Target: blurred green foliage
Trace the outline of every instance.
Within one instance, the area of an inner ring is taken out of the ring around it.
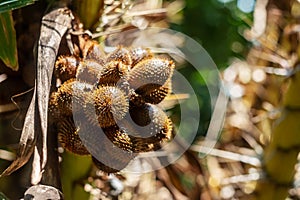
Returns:
[[[8,199],[4,194],[0,192],[0,200],[8,200]]]
[[[7,12],[0,13],[0,47],[1,45],[0,52],[0,58],[5,64],[7,66],[14,70],[18,70],[18,60],[17,49],[16,34],[15,30],[11,11],[7,11]]]
[[[176,30],[182,32],[191,37],[203,46],[203,47],[209,54],[219,69],[223,69],[227,67],[233,58],[242,58],[246,55],[248,42],[243,38],[243,31],[251,26],[252,18],[252,14],[242,12],[238,7],[238,0],[227,1],[227,4],[217,0],[209,0],[205,1],[197,0],[186,0],[186,6],[184,10],[184,18],[182,24],[172,24],[171,27]],[[205,75],[200,73],[190,66],[180,69],[180,71],[190,82],[198,97],[198,99],[201,115],[198,132],[198,136],[202,136],[205,135],[210,121],[211,113],[210,96],[205,82],[201,76]]]
[[[0,13],[13,10],[14,9],[20,8],[31,4],[35,2],[36,1],[38,0],[0,0]]]
[[[233,57],[239,57],[244,56],[246,52],[244,47],[247,43],[242,34],[244,29],[248,28],[252,20],[251,14],[243,13],[237,6],[237,1],[231,1],[227,3],[222,3],[217,0],[200,1],[198,0],[186,0],[186,6],[184,10],[184,20],[182,24],[178,26],[173,26],[173,28],[186,34],[193,38],[197,41],[205,48],[219,68],[223,68],[227,66],[230,60],[229,59]]]
[[[65,151],[62,156],[63,160],[62,164],[61,165],[62,185],[64,193],[64,199],[69,200],[75,200],[88,199],[90,195],[86,192],[82,186],[84,185],[83,180],[86,180],[90,171],[92,167],[92,160],[90,156],[82,156],[76,155],[70,152]]]
[[[4,63],[5,65],[13,70],[17,71],[19,66],[18,65],[18,58],[17,49],[16,34],[14,26],[14,22],[12,16],[12,10],[15,9],[23,7],[31,4],[35,2],[37,0],[0,0],[0,47],[1,45],[0,52],[0,58]]]

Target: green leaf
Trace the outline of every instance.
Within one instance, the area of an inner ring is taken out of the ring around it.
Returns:
[[[64,193],[64,199],[66,200],[70,200],[89,199],[90,194],[85,191],[82,185],[78,184],[79,183],[87,178],[91,170],[92,166],[92,161],[91,156],[81,156],[65,151],[62,155],[61,169],[62,179],[62,186]]]
[[[74,7],[75,12],[78,14],[81,21],[86,29],[90,29],[98,22],[103,9],[104,4],[104,0],[73,0],[72,3],[72,4]]]
[[[8,11],[19,8],[21,7],[26,6],[33,3],[38,0],[0,0],[0,13]]]
[[[0,200],[9,200],[1,191],[0,193]]]
[[[13,20],[11,11],[8,12],[0,13],[0,57],[6,66],[10,67],[13,70],[17,71],[18,69],[18,61],[17,50],[16,37],[16,33],[13,24]]]

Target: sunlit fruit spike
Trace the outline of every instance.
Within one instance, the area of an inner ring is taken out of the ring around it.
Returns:
[[[75,81],[75,79],[70,79],[60,86],[57,91],[52,93],[50,97],[49,106],[49,111],[50,115],[55,120],[53,121],[58,121],[62,118],[66,116],[72,116],[74,112],[75,113],[82,110],[82,105],[83,105],[85,101],[85,98],[91,94],[91,90],[93,86],[89,84],[83,82]]]
[[[140,62],[130,71],[128,81],[131,86],[135,89],[137,89],[145,85],[152,84],[163,86],[172,75],[174,68],[174,62],[170,60],[162,58],[150,58],[152,59],[147,59]]]
[[[75,78],[77,69],[80,62],[80,59],[74,56],[60,56],[56,62],[55,65],[55,73],[57,78],[58,78],[63,82],[64,82],[72,78]]]
[[[88,49],[86,53],[85,59],[88,60],[96,61],[97,62],[102,65],[104,65],[105,61],[105,58],[106,56],[104,51],[98,43],[94,42],[95,43],[92,43],[90,47]]]
[[[49,107],[49,111],[50,115],[54,117],[56,119],[60,119],[63,115],[66,116],[71,116],[73,112],[72,107],[72,103],[73,91],[72,86],[74,82],[74,79],[70,79],[59,87],[57,91],[58,92],[53,92],[50,97]]]
[[[58,139],[63,148],[73,153],[80,155],[88,155],[90,154],[82,143],[78,133],[79,128],[76,128],[72,117],[65,117],[67,118],[62,118],[57,124],[58,135]]]
[[[132,60],[131,57],[130,52],[127,48],[119,47],[118,48],[107,56],[107,60],[106,61],[107,63],[112,61],[116,61],[120,62],[125,65],[130,65],[132,64]]]
[[[100,127],[108,127],[114,125],[117,121],[122,119],[126,115],[129,106],[128,99],[125,95],[124,92],[116,87],[110,86],[99,87],[99,88],[95,90],[89,99],[87,99],[87,103],[85,108],[85,112],[91,122],[98,124],[99,122]]]
[[[95,61],[89,60],[85,60],[84,62],[80,62],[80,64],[78,67],[78,69],[76,74],[76,78],[79,82],[80,81],[89,83],[93,85],[97,85],[102,73],[104,73],[104,66]]]
[[[133,151],[132,146],[133,148],[133,145],[130,137],[129,136],[130,133],[127,130],[123,129],[121,130],[118,125],[116,125],[106,128],[104,128],[102,129],[105,134],[110,141],[119,148],[120,148],[127,151]]]
[[[144,102],[150,103],[153,104],[157,104],[164,100],[165,97],[171,92],[171,88],[166,84],[163,86],[156,84],[148,84],[138,88],[135,92],[139,95],[140,95]]]
[[[142,60],[145,59],[154,57],[153,56],[153,55],[149,49],[142,48],[140,47],[136,47],[138,48],[134,48],[130,50],[131,60],[132,58],[132,65],[131,63],[132,68],[138,63]]]
[[[104,68],[104,72],[101,74],[101,78],[99,80],[99,85],[114,85],[119,82],[121,78],[126,76],[129,72],[131,63],[132,62],[129,50],[125,49],[127,48],[118,47],[116,50],[108,55],[106,60],[106,64]]]
[[[128,65],[124,65],[122,62],[118,61],[109,61],[104,67],[103,74],[102,72],[98,82],[98,85],[116,85],[122,78],[127,75],[129,71],[129,67]]]

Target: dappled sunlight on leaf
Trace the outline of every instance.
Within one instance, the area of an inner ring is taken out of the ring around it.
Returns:
[[[16,33],[14,28],[14,24],[12,16],[12,13],[10,11],[6,12],[0,13],[0,36],[1,34],[0,41],[0,46],[1,44],[0,53],[0,57],[5,64],[13,70],[17,71],[19,67],[18,64],[17,48],[16,41]]]

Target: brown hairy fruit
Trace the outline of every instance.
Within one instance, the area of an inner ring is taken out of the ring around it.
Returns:
[[[53,92],[50,97],[50,101],[49,106],[50,114],[56,119],[60,119],[61,115],[72,116],[73,111],[72,108],[72,99],[73,93],[72,86],[74,82],[74,80],[72,79],[63,84],[58,88],[57,92]]]
[[[138,107],[134,106],[130,107],[130,115],[134,123],[134,128],[137,135],[130,135],[132,143],[134,145],[135,153],[138,149],[139,152],[157,150],[157,148],[160,148],[160,144],[165,141],[171,139],[172,129],[172,122],[164,112],[158,107],[154,105],[148,104],[143,105]]]
[[[94,85],[98,83],[98,81],[103,73],[104,69],[103,65],[97,62],[89,60],[88,60],[84,62],[82,62],[81,61],[76,74],[76,79],[80,81],[86,82]]]
[[[130,137],[127,131],[128,130],[123,129],[121,130],[118,125],[115,125],[107,128],[103,128],[103,131],[109,140],[115,145],[120,148],[124,150],[127,150],[132,151],[132,142]]]
[[[55,67],[55,71],[56,77],[60,77],[58,78],[63,82],[64,82],[72,78],[75,78],[77,69],[80,62],[80,59],[74,56],[65,57],[61,56],[60,56],[56,62]]]
[[[96,120],[98,124],[99,122],[100,127],[108,127],[114,125],[118,121],[122,119],[126,114],[128,110],[129,105],[128,104],[128,100],[123,91],[116,87],[108,86],[104,86],[106,87],[101,87],[95,90],[89,98],[88,98],[85,110],[86,115],[88,116],[91,122]]]
[[[104,70],[99,79],[98,84],[101,85],[114,85],[118,83],[124,75],[125,77],[128,72],[128,66],[119,61],[109,61],[105,66]]]
[[[119,46],[115,51],[105,56],[100,46],[95,42],[90,42],[82,52],[83,57],[79,58],[71,56],[61,56],[57,62],[58,78],[67,77],[58,70],[71,67],[65,71],[76,69],[75,78],[73,73],[71,79],[67,80],[59,87],[57,91],[51,94],[49,110],[55,117],[55,122],[58,130],[59,140],[63,147],[72,152],[81,155],[92,154],[93,160],[96,166],[103,171],[109,173],[115,173],[127,166],[130,161],[135,157],[137,153],[153,151],[160,149],[164,143],[168,142],[172,138],[173,128],[171,121],[161,108],[155,105],[164,100],[167,95],[171,93],[171,79],[175,65],[172,60],[165,58],[157,57],[148,49],[138,47],[136,48],[126,48]]]
[[[78,105],[83,103],[85,98],[89,95],[92,88],[92,85],[83,82],[75,81],[75,79],[70,79],[60,86],[57,91],[52,93],[50,97],[49,106],[49,112],[52,117],[57,120],[59,120],[64,116],[72,116],[73,113],[79,111],[77,110],[82,108]]]
[[[128,79],[130,85],[135,89],[137,89],[145,85],[150,85],[154,84],[158,85],[163,86],[172,75],[174,67],[174,65],[173,61],[167,59],[161,58],[151,58],[153,59],[149,59],[143,60],[136,65],[130,72]]]
[[[153,104],[157,104],[159,103],[169,94],[170,88],[166,86],[162,86],[157,84],[147,84],[137,89],[136,92],[138,94],[142,97],[145,102]]]
[[[123,151],[117,147],[112,147],[116,149],[112,149],[110,146],[110,148],[106,148],[102,153],[107,157],[111,159],[107,160],[104,160],[107,162],[100,161],[98,161],[102,159],[98,159],[93,156],[92,158],[94,163],[98,168],[107,173],[116,173],[127,166],[131,160],[135,158],[135,155],[130,152],[127,152]],[[124,153],[119,153],[118,151],[122,151]]]
[[[63,119],[57,123],[58,137],[58,139],[62,146],[63,147],[67,150],[76,154],[81,155],[89,155],[89,153],[85,147],[82,143],[80,138],[78,134],[79,128],[76,128],[73,120],[72,117],[68,117]]]

